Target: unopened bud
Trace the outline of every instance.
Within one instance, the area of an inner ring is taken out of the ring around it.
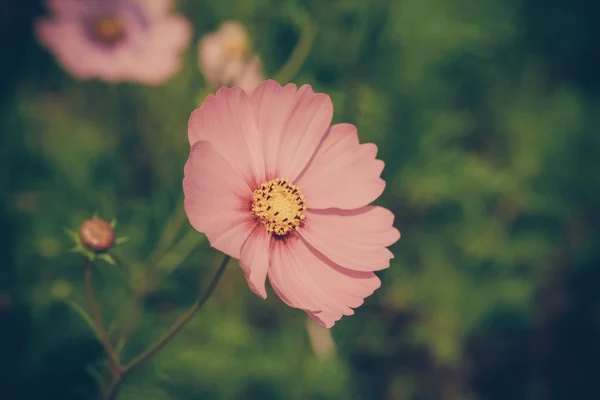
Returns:
[[[109,223],[99,218],[92,218],[83,222],[80,228],[79,234],[82,244],[89,249],[95,252],[101,252],[109,250],[114,245],[115,239],[115,235],[113,229]]]

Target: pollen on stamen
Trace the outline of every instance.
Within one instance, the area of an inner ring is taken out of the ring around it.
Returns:
[[[306,207],[303,196],[299,187],[289,183],[286,179],[277,178],[264,183],[257,189],[253,192],[253,198],[252,211],[258,218],[268,231],[280,236],[284,236],[293,230],[299,230],[301,223],[305,218],[304,211]]]

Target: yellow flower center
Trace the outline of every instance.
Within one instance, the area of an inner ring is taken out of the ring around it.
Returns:
[[[299,229],[301,221],[305,218],[304,211],[306,208],[303,195],[301,193],[299,187],[289,183],[286,179],[277,178],[263,183],[260,188],[253,191],[253,199],[252,211],[257,216],[268,231],[280,236],[286,235],[290,231]]]
[[[224,45],[225,50],[228,55],[233,58],[242,58],[248,50],[248,44],[247,40],[227,40]]]
[[[223,48],[228,57],[236,59],[239,58],[243,58],[249,50],[250,44],[247,33],[240,26],[228,24],[222,28],[221,36]]]
[[[114,44],[123,39],[126,34],[124,26],[120,19],[116,17],[112,16],[105,16],[96,20],[94,28],[94,36],[99,40],[104,43],[109,44]]]

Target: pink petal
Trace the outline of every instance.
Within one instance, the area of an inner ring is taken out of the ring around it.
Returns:
[[[227,58],[225,54],[224,49],[221,43],[221,39],[218,33],[210,33],[203,36],[199,42],[198,47],[198,65],[203,74],[208,85],[215,86],[222,80],[222,68],[227,62]]]
[[[255,124],[251,106],[248,97],[243,89],[222,87],[217,91],[216,95],[208,95],[201,107],[193,112],[188,123],[188,134],[191,146],[199,140],[209,141],[237,174],[241,175],[248,185],[253,188],[265,181],[264,164],[261,145],[262,138]]]
[[[261,225],[257,225],[243,246],[241,251],[240,264],[243,270],[249,286],[253,292],[265,300],[267,296],[265,285],[269,260],[269,249],[271,240],[271,236]]]
[[[195,229],[206,234],[211,246],[235,258],[240,258],[242,246],[257,224],[250,210],[252,195],[249,187],[218,153],[211,143],[204,141],[199,141],[193,146],[188,160],[184,168],[183,186],[185,197],[185,209],[190,222]]]
[[[163,54],[157,54],[153,57],[149,56],[143,58],[133,59],[127,68],[127,80],[139,82],[148,85],[156,86],[162,84],[171,78],[179,71],[181,64],[179,57],[168,57]]]
[[[129,58],[126,68],[129,74],[129,80],[141,82],[146,84],[157,85],[163,83],[175,75],[181,69],[181,52],[189,43],[191,36],[191,26],[185,18],[176,16],[171,16],[163,18],[141,33],[142,37],[123,51],[123,56]]]
[[[329,328],[344,315],[350,315],[354,313],[353,309],[363,304],[365,298],[372,294],[380,285],[380,279],[372,272],[361,272],[348,270],[335,264],[312,248],[297,235],[287,237],[283,240],[272,240],[271,259],[268,274],[273,289],[284,302],[292,307],[299,308],[316,316],[322,325]]]
[[[49,10],[53,13],[62,17],[67,16],[76,16],[86,4],[82,4],[81,0],[46,0],[46,5]]]
[[[247,93],[251,93],[264,80],[264,76],[262,64],[261,59],[257,56],[253,56],[245,65],[243,70],[237,80],[236,85],[244,89]]]
[[[98,77],[104,80],[114,82],[126,78],[119,58],[120,53],[108,54],[104,50],[90,42],[87,37],[82,34],[81,27],[76,20],[68,19],[51,20],[47,19],[41,19],[35,22],[36,35],[40,43],[53,53],[58,63],[73,76],[79,79],[89,79],[93,77]]]
[[[305,224],[299,232],[308,243],[336,264],[352,270],[361,271],[375,271],[388,268],[393,254],[386,248],[400,239],[400,232],[392,226],[394,221],[394,215],[388,210],[381,207],[367,206],[359,209],[347,211],[338,209],[320,210],[306,210],[306,217]]]
[[[148,41],[152,48],[159,48],[163,54],[167,54],[171,53],[175,56],[178,56],[178,53],[187,48],[191,39],[192,27],[190,23],[186,18],[179,16],[169,16],[154,24],[151,37]]]
[[[383,161],[375,159],[377,148],[373,143],[360,144],[356,128],[350,124],[338,124],[332,126],[307,168],[295,183],[299,186],[307,201],[307,207],[315,209],[337,208],[346,209],[355,209],[369,204],[381,195],[385,187],[385,181],[379,178],[384,166]]]
[[[300,174],[314,154],[331,122],[333,113],[333,107],[330,97],[324,94],[315,94],[309,85],[305,85],[298,89],[292,83],[282,87],[276,82],[272,80],[267,80],[260,85],[252,92],[251,99],[258,128],[264,135],[264,155],[268,179],[279,177],[293,181]]]
[[[171,8],[173,3],[173,0],[136,0],[144,9],[145,13],[152,18],[159,18],[167,14]]]
[[[342,317],[337,314],[328,312],[315,312],[305,311],[311,319],[316,322],[321,326],[325,328],[330,328]]]

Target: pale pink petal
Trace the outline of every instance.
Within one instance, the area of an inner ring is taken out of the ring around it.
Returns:
[[[240,58],[228,58],[226,57],[222,59],[223,62],[216,66],[214,73],[211,74],[207,72],[205,76],[207,80],[207,84],[213,87],[228,86],[228,87],[237,86],[235,83],[239,76],[242,74],[246,64],[245,60]]]
[[[330,328],[342,317],[339,314],[330,312],[316,312],[306,311],[307,315],[314,321],[324,328]]]
[[[195,229],[206,234],[211,246],[235,258],[239,258],[243,244],[251,233],[257,223],[249,209],[252,199],[252,194],[249,187],[218,153],[211,143],[204,141],[198,141],[192,148],[190,155],[184,169],[183,187],[185,196],[185,210],[190,222]]]
[[[229,86],[242,86],[246,91],[246,88],[239,84],[240,77],[242,76],[249,62],[247,58],[247,53],[249,50],[249,41],[248,36],[244,28],[239,22],[233,21],[224,21],[217,31],[204,35],[201,39],[198,46],[198,57],[199,67],[203,73],[208,85],[212,87]]]
[[[294,84],[289,84],[283,87],[273,80],[269,80],[264,82],[252,92],[251,99],[258,128],[263,134],[264,140],[264,155],[268,179],[279,177],[292,181],[296,179],[309,162],[326,132],[331,122],[333,113],[333,107],[330,97],[324,94],[315,94],[309,85],[305,85],[298,89]]]
[[[46,5],[50,11],[57,15],[64,16],[74,16],[78,13],[84,8],[85,4],[80,0],[46,0]]]
[[[176,53],[176,55],[183,50],[187,48],[191,39],[192,27],[190,23],[186,18],[179,16],[169,16],[154,24],[152,31],[152,47],[159,48],[168,52]]]
[[[188,123],[188,134],[191,146],[198,140],[205,140],[211,143],[237,174],[241,175],[251,188],[255,188],[265,181],[264,164],[261,147],[262,137],[255,124],[249,99],[244,90],[240,88],[232,88],[222,87],[215,96],[209,95],[204,101],[201,107],[193,112]]]
[[[129,72],[129,80],[155,85],[161,84],[175,75],[181,69],[182,58],[180,53],[189,43],[191,36],[191,26],[185,18],[174,16],[164,18],[142,34],[148,36],[139,41],[135,52],[128,48],[123,51],[125,57],[129,58],[128,64],[123,68]]]
[[[236,86],[238,86],[245,90],[248,93],[250,93],[264,81],[264,76],[262,64],[261,60],[258,56],[254,56],[253,58],[246,63],[240,77],[237,79]]]
[[[302,237],[316,249],[335,263],[346,268],[359,271],[376,271],[389,267],[389,261],[394,255],[386,248],[400,239],[400,232],[392,226],[394,221],[394,214],[383,207],[367,206],[354,210],[341,210],[337,209],[321,210],[306,210],[306,217],[304,225],[299,232]]]
[[[325,139],[306,169],[295,183],[299,186],[307,201],[307,207],[315,209],[337,208],[344,209],[355,209],[369,204],[381,195],[385,187],[385,182],[380,177],[384,165],[383,161],[376,159],[377,147],[371,143],[360,145],[356,128],[350,124],[338,124],[331,126]]]
[[[149,18],[159,18],[166,15],[170,10],[173,4],[173,0],[136,0],[138,4],[143,7],[145,12]]]
[[[335,264],[307,244],[297,235],[287,236],[284,240],[272,240],[271,259],[268,274],[269,279],[274,289],[284,302],[293,307],[302,309],[316,317],[320,324],[329,328],[344,315],[350,315],[354,313],[353,309],[363,304],[365,298],[371,295],[380,285],[380,279],[372,272],[364,272],[348,270]]]
[[[98,71],[102,71],[103,66],[108,64],[98,57],[97,49],[89,44],[88,40],[83,35],[80,27],[76,21],[55,21],[47,19],[41,19],[35,22],[35,31],[38,41],[55,55],[57,62],[77,78],[82,79],[86,79],[98,75]]]
[[[219,81],[221,71],[226,61],[225,53],[219,36],[217,33],[211,33],[202,37],[198,45],[198,64],[200,69],[203,73],[208,85],[215,87]]]
[[[132,65],[130,67],[126,67],[127,72],[128,72],[126,80],[135,81],[154,86],[159,85],[163,83],[175,75],[181,66],[181,60],[174,57],[161,57],[158,53],[155,57],[149,57],[130,60]],[[153,58],[157,60],[156,62],[152,62]]]
[[[271,235],[266,231],[262,225],[257,225],[242,248],[240,260],[240,265],[243,270],[249,286],[253,292],[264,299],[267,297],[265,286],[269,261],[269,251],[271,239]]]

